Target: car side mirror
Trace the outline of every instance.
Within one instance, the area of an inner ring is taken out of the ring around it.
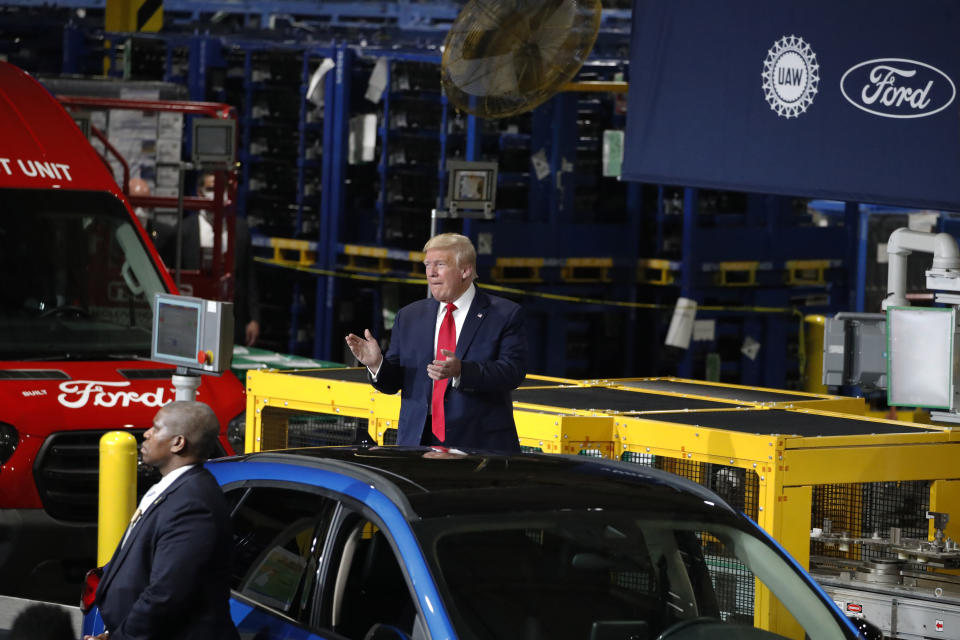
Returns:
[[[410,637],[403,631],[395,626],[383,623],[377,623],[370,628],[364,637],[364,640],[410,640]]]

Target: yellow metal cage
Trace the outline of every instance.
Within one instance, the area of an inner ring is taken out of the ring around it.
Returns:
[[[863,400],[669,378],[587,381],[531,376],[513,394],[520,444],[525,450],[597,456],[660,468],[707,486],[758,523],[806,568],[812,555],[836,553],[858,558],[867,552],[858,548],[827,549],[811,539],[810,530],[829,520],[835,530],[849,531],[852,537],[866,536],[887,526],[903,526],[906,535],[929,538],[933,529],[924,516],[927,510],[960,513],[959,435],[949,428],[863,417]],[[299,371],[251,371],[247,378],[247,450],[351,443],[359,436],[383,445],[395,443],[400,397],[382,395],[369,385],[364,368]],[[767,593],[738,578],[734,570],[729,578],[742,614],[752,613],[757,625],[793,638],[799,633],[786,610]],[[960,538],[959,521],[944,533]]]

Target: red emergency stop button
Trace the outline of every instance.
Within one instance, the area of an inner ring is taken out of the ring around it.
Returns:
[[[198,352],[197,359],[200,364],[212,364],[213,358],[213,354],[211,350],[203,351],[202,350]]]

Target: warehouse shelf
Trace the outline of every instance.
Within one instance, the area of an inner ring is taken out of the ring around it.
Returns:
[[[847,307],[852,289],[845,269],[852,247],[849,225],[815,226],[786,199],[623,182],[604,172],[603,133],[624,129],[625,95],[618,93],[562,92],[532,112],[496,121],[481,120],[452,109],[439,86],[441,23],[457,15],[457,3],[321,3],[300,13],[292,9],[309,3],[252,4],[191,3],[169,4],[170,34],[96,34],[116,41],[106,52],[81,28],[64,33],[61,60],[97,60],[107,53],[115,76],[125,69],[186,85],[191,98],[224,100],[239,107],[241,176],[238,209],[262,236],[310,241],[312,266],[386,274],[417,274],[417,265],[344,252],[343,246],[362,246],[409,252],[420,251],[430,228],[430,210],[444,208],[447,159],[492,160],[499,164],[496,220],[440,220],[439,228],[489,240],[492,253],[480,255],[480,278],[523,286],[534,338],[534,368],[556,375],[633,373],[702,375],[709,356],[726,380],[777,386],[796,384],[797,322],[790,310],[830,312]],[[384,312],[422,295],[420,287],[338,281],[330,276],[272,270],[265,273],[278,285],[267,302],[278,316],[269,337],[277,349],[339,360],[343,330],[361,325],[383,327]],[[630,11],[605,8],[599,44],[576,80],[612,83],[629,77],[624,56]],[[731,310],[701,312],[697,318],[716,320],[716,340],[698,341],[684,354],[661,345],[678,295]],[[274,33],[249,29],[241,35],[176,31],[177,23],[216,8],[228,20],[244,15],[261,22],[274,15]],[[365,158],[350,146],[352,118],[371,116],[377,120]],[[335,65],[323,80],[324,106],[315,106],[306,96],[312,73],[326,57]],[[590,333],[624,337],[610,353],[586,354]],[[330,18],[309,42],[289,36],[299,28],[279,17],[284,11],[306,26]],[[385,88],[375,101],[365,97],[371,76],[381,58],[386,66]],[[747,335],[763,344],[756,361],[739,353]],[[377,29],[346,31],[372,18],[374,11],[388,7]],[[643,310],[581,302],[599,299],[648,305]],[[784,313],[761,314],[743,309],[761,306],[786,308]],[[547,301],[537,294],[571,296],[576,302]],[[391,28],[401,24],[413,29],[404,36]]]

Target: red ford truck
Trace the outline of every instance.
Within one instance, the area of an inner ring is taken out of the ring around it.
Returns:
[[[140,438],[159,407],[173,399],[172,368],[149,361],[152,316],[151,303],[156,292],[176,292],[175,285],[106,165],[59,102],[27,73],[0,61],[0,319],[0,577],[0,594],[74,603],[84,570],[95,564],[99,438],[109,430],[126,430]],[[220,377],[204,376],[196,398],[211,405],[221,421],[220,453],[230,454],[242,435],[245,405],[242,384],[229,372]]]

